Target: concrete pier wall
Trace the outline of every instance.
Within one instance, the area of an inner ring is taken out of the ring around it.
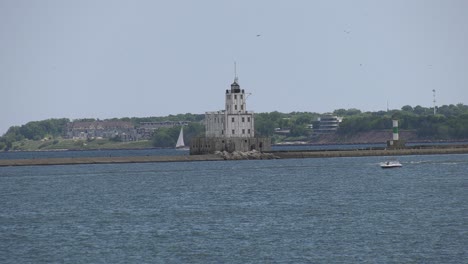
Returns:
[[[323,151],[296,151],[278,152],[274,152],[274,155],[278,157],[283,159],[292,158],[315,158],[338,157],[353,157],[376,156],[393,156],[416,155],[422,155],[445,154],[468,154],[468,146],[463,148],[444,148],[422,149],[397,149],[375,150],[345,150]]]

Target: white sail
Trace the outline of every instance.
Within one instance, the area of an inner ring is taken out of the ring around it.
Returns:
[[[183,127],[181,127],[180,133],[175,147],[177,148],[181,148],[185,147],[185,145],[183,137]]]

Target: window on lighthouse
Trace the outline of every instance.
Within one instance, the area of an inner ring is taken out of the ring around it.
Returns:
[[[237,105],[235,105],[235,110],[237,110]]]

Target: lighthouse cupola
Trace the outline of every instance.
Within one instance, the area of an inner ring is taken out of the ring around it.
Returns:
[[[239,93],[241,92],[240,87],[240,85],[238,83],[238,79],[239,78],[235,77],[234,81],[231,85],[231,93]]]

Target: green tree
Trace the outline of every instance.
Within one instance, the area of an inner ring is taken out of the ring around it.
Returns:
[[[175,145],[175,141],[173,139],[168,133],[168,132],[164,130],[167,130],[163,128],[154,133],[152,141],[154,147],[170,147]]]
[[[351,116],[360,115],[362,113],[361,110],[355,108],[352,108],[348,109],[338,109],[333,112],[334,115],[339,116]]]
[[[402,107],[401,110],[407,112],[412,113],[413,111],[413,107],[410,106],[410,105],[406,105]]]
[[[278,119],[275,113],[273,116],[267,113],[261,113],[255,115],[255,130],[257,135],[260,136],[272,136],[276,127],[278,127],[277,122]]]
[[[186,145],[190,145],[191,141],[191,138],[196,137],[204,136],[205,130],[205,128],[203,124],[199,122],[191,122],[193,123],[189,123],[188,126],[184,127],[184,143],[185,141]]]
[[[309,130],[307,128],[305,124],[294,124],[290,129],[290,136],[295,137],[304,136],[308,136],[308,134]]]
[[[413,112],[418,115],[426,115],[431,113],[432,112],[431,109],[423,107],[419,105],[417,105],[417,106],[413,108]]]

